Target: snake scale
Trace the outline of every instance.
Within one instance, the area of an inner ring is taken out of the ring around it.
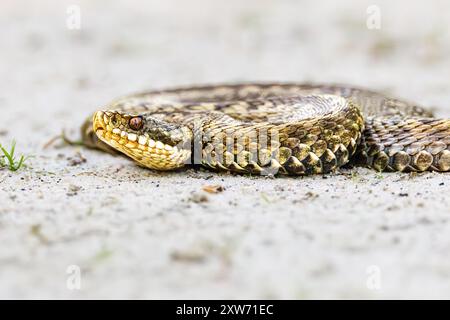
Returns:
[[[331,172],[347,164],[367,166],[379,171],[434,171],[445,172],[450,170],[450,119],[435,119],[431,112],[415,104],[386,96],[381,93],[349,86],[283,83],[243,84],[187,87],[145,92],[120,98],[103,107],[84,123],[82,130],[83,142],[88,146],[111,152],[119,152],[135,160],[139,165],[156,170],[172,170],[188,165],[202,165],[212,169],[264,175],[286,174],[293,175],[319,174]]]

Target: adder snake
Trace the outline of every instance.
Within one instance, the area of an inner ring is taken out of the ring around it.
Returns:
[[[434,119],[432,113],[415,104],[388,97],[383,94],[349,86],[275,83],[271,84],[248,84],[203,86],[146,92],[120,98],[101,108],[83,125],[82,132],[84,143],[88,146],[114,152],[118,151],[135,160],[142,166],[159,170],[171,170],[191,164],[199,164],[213,169],[256,174],[290,174],[297,175],[327,173],[347,164],[367,166],[379,171],[450,171],[450,119]]]

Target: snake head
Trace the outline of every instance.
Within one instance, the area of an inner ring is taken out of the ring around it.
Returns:
[[[121,111],[97,111],[93,117],[93,129],[99,139],[115,149],[135,160],[141,165],[152,169],[163,170],[167,170],[181,167],[190,160],[192,133],[188,128],[181,125],[169,123],[155,118],[150,115],[145,113],[139,114],[132,114]]]

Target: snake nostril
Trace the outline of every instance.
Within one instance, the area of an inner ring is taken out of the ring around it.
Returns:
[[[110,123],[115,126],[117,126],[120,122],[120,121],[119,117],[115,114],[113,114],[110,119]]]

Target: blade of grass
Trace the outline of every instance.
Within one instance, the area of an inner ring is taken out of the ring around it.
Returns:
[[[14,159],[14,156],[16,144],[16,142],[17,141],[13,140],[11,145],[11,149],[9,155],[10,153],[11,159],[15,160]]]
[[[2,145],[1,149],[4,154],[4,158],[5,156],[10,164],[14,161],[13,160],[11,156],[9,152],[8,154],[8,152]]]
[[[11,171],[16,171],[21,168],[24,164],[24,162],[26,159],[22,154],[21,156],[18,163],[13,165],[13,167],[9,169],[11,169]]]
[[[23,155],[22,154],[17,163],[14,155],[15,153],[16,141],[12,140],[11,148],[9,152],[0,144],[0,149],[3,153],[3,156],[0,157],[0,165],[4,167],[9,167],[7,168],[11,171],[16,171],[20,169],[20,168],[24,166],[24,162],[28,159]],[[7,161],[4,160],[5,157]]]

